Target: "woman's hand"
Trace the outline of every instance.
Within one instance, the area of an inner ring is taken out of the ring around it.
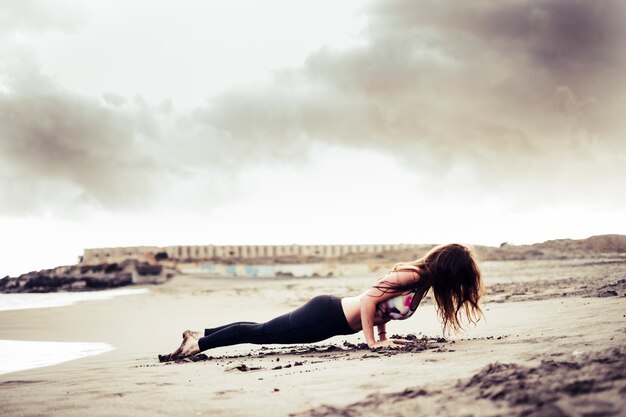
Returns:
[[[383,340],[376,342],[371,346],[370,347],[371,349],[382,348],[386,348],[397,349],[403,346],[407,343],[407,341],[403,339],[389,339],[387,340]]]

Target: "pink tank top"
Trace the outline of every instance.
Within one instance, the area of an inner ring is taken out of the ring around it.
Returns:
[[[413,299],[416,294],[417,290],[416,290],[406,294],[397,296],[377,304],[377,311],[382,318],[386,320],[403,320],[412,316],[415,310],[411,310],[411,306]]]

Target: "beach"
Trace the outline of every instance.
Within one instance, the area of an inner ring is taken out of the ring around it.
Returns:
[[[535,416],[626,415],[626,363],[624,357],[626,342],[626,260],[620,257],[583,260],[519,261],[484,262],[483,267],[488,294],[484,308],[487,318],[463,334],[443,337],[432,301],[427,299],[410,320],[389,322],[388,332],[413,339],[406,349],[373,351],[362,347],[363,335],[340,336],[312,345],[269,346],[243,345],[211,350],[193,360],[161,363],[156,357],[176,349],[184,329],[200,330],[239,320],[264,321],[291,310],[317,294],[351,295],[362,292],[377,278],[377,274],[349,277],[287,278],[219,278],[196,275],[177,276],[162,285],[132,288],[148,290],[105,299],[93,299],[62,306],[0,311],[0,340],[15,341],[84,343],[111,346],[112,350],[53,365],[0,374],[0,402],[3,416],[104,416],[119,415],[304,416],[427,415],[462,416],[531,415]]]

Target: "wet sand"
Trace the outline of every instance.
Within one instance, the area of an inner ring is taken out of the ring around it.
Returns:
[[[626,276],[624,263],[580,266],[566,264],[552,268],[528,264],[527,272],[536,269],[537,277],[513,278],[512,264],[501,263],[485,269],[491,300],[485,305],[487,320],[460,336],[442,338],[432,303],[426,302],[410,320],[389,323],[387,331],[415,339],[404,350],[372,351],[363,347],[361,335],[341,336],[310,346],[265,346],[245,345],[215,349],[194,360],[161,363],[156,356],[176,349],[183,329],[201,329],[239,320],[266,320],[283,313],[321,292],[344,296],[362,291],[376,277],[340,278],[238,280],[180,276],[161,286],[151,287],[149,293],[55,308],[0,312],[0,335],[7,340],[98,342],[114,345],[115,351],[54,366],[0,375],[0,405],[3,416],[164,415],[269,416],[384,415],[405,416],[586,415],[626,415],[625,398],[626,290],[621,282]]]

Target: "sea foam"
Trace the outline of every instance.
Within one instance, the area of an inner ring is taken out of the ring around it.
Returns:
[[[53,365],[77,359],[101,354],[113,350],[112,346],[105,343],[65,342],[32,341],[0,340],[0,351],[3,353],[0,356],[0,374],[4,374],[19,371]]]
[[[144,288],[132,289],[125,288],[118,289],[84,292],[66,292],[42,293],[0,294],[0,311],[43,308],[58,307],[69,306],[81,301],[103,300],[107,300],[117,296],[132,295],[136,295],[148,292],[148,288]]]

